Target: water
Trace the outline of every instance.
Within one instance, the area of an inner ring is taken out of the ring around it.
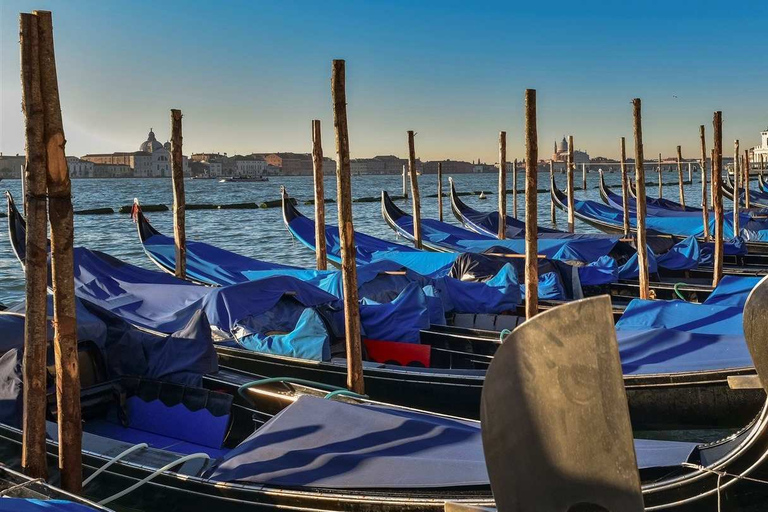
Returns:
[[[310,267],[314,265],[314,254],[292,238],[284,227],[280,208],[251,210],[195,210],[187,212],[187,239],[202,241],[251,257],[280,263]],[[300,211],[311,217],[314,207],[302,203],[313,197],[312,177],[273,177],[270,182],[254,183],[219,183],[214,180],[186,180],[185,185],[187,202],[220,204],[263,201],[279,199],[279,186],[285,185],[289,193],[298,199]],[[73,203],[75,210],[130,205],[136,196],[145,204],[172,204],[172,185],[170,179],[73,179]],[[108,253],[132,264],[155,270],[140,246],[134,225],[127,214],[108,215],[75,215],[75,244]],[[7,218],[0,220],[0,303],[9,304],[22,298],[24,291],[23,273],[10,247],[7,237]],[[371,235],[402,243],[382,219],[379,201],[371,203],[353,203],[355,229]],[[354,176],[352,182],[353,198],[379,196],[382,189],[397,195],[402,193],[402,176]],[[457,190],[495,192],[497,185],[497,174],[454,175]],[[437,199],[425,196],[436,193],[436,175],[423,175],[418,178],[422,197],[422,217],[437,218]],[[172,212],[147,213],[154,226],[164,233],[172,235]],[[497,194],[491,193],[482,201],[476,196],[462,197],[467,204],[480,210],[489,211],[497,207]],[[597,172],[588,173],[588,191],[576,190],[576,197],[599,200]],[[548,193],[538,195],[540,225],[550,226],[550,205]],[[695,175],[693,185],[686,185],[686,198],[692,205],[699,202],[701,185]],[[21,202],[21,180],[4,180],[1,184]],[[444,220],[459,225],[451,212],[448,198],[443,198]],[[325,180],[326,197],[335,197],[336,189],[335,177]],[[327,222],[337,223],[336,203],[327,205]],[[620,174],[616,172],[606,174],[607,185],[620,186]],[[665,186],[665,197],[677,200],[678,193],[676,185]],[[548,188],[548,173],[539,173],[539,188]],[[577,232],[595,232],[594,228],[577,221]],[[566,216],[558,210],[558,226],[564,229]],[[521,216],[524,211],[524,196],[518,194],[518,207]],[[664,173],[664,182],[674,182],[676,173]],[[576,187],[581,186],[581,174],[578,169],[575,176]],[[524,187],[524,175],[518,177],[518,191]],[[565,181],[564,175],[558,175],[558,184],[563,190]],[[648,195],[656,195],[656,186],[648,186]],[[400,200],[399,205],[408,211],[411,205]],[[508,212],[512,212],[511,194],[507,201]],[[448,192],[447,175],[444,179],[444,193]],[[656,174],[651,172],[648,179],[654,179]]]

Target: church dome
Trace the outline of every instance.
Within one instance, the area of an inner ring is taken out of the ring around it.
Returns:
[[[170,142],[168,140],[163,146],[164,148],[170,152],[172,147]]]
[[[562,141],[558,144],[557,148],[558,152],[567,152],[568,150],[568,144],[565,137],[563,137]]]
[[[154,132],[150,129],[147,140],[140,145],[139,151],[146,152],[152,152],[155,150],[163,148],[163,146],[156,138]]]

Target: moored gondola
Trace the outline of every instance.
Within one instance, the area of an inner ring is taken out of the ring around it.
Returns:
[[[110,512],[110,510],[82,497],[66,492],[52,485],[41,479],[33,479],[0,463],[0,511],[15,512]]]

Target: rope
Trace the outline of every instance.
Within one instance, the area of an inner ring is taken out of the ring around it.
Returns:
[[[147,448],[148,444],[144,443],[140,443],[130,447],[117,455],[110,460],[105,464],[98,469],[91,475],[83,481],[82,486],[84,487],[90,483],[94,478],[103,472],[109,467],[129,454],[140,449]]]
[[[500,332],[499,339],[502,343],[504,340],[504,338],[512,332],[511,330],[505,328]]]
[[[685,301],[687,300],[682,294],[679,290],[679,286],[681,286],[685,284],[686,283],[678,282],[674,284],[673,288],[674,292],[681,300]]]
[[[23,488],[36,483],[45,483],[45,480],[41,478],[31,480],[27,481],[14,485],[0,492],[0,496],[4,496],[8,494],[17,489]]]
[[[116,494],[98,502],[101,505],[105,505],[128,494],[152,480],[160,474],[168,470],[173,467],[191,460],[198,459],[210,460],[209,454],[201,453],[196,453],[188,455],[169,463],[155,471],[137,483]]]
[[[324,399],[330,400],[337,396],[350,396],[356,398],[368,398],[368,395],[362,395],[347,389],[340,389],[331,392],[326,395]]]
[[[712,473],[718,476],[716,489],[717,495],[717,511],[721,512],[721,501],[722,497],[721,490],[721,479],[725,476],[730,477],[737,480],[741,480],[768,485],[768,481],[751,477],[728,473],[723,471],[719,471],[699,465],[690,463],[682,463],[681,465],[688,468],[700,470]]]

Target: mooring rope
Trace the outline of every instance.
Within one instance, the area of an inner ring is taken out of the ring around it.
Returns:
[[[768,485],[768,480],[764,480],[752,477],[728,473],[724,471],[720,471],[695,464],[685,462],[681,464],[684,467],[705,471],[714,474],[718,476],[716,489],[717,491],[717,507],[718,512],[721,512],[721,479],[725,476],[738,480],[742,480],[762,484]]]
[[[45,483],[45,480],[41,478],[31,480],[27,481],[14,485],[0,492],[0,496],[4,496],[13,491],[17,489],[23,488],[36,483]]]
[[[109,467],[131,453],[140,449],[148,448],[148,443],[140,443],[130,447],[117,455],[111,459],[105,464],[98,469],[91,475],[83,481],[82,486],[84,487],[90,483],[94,478],[103,472]]]

